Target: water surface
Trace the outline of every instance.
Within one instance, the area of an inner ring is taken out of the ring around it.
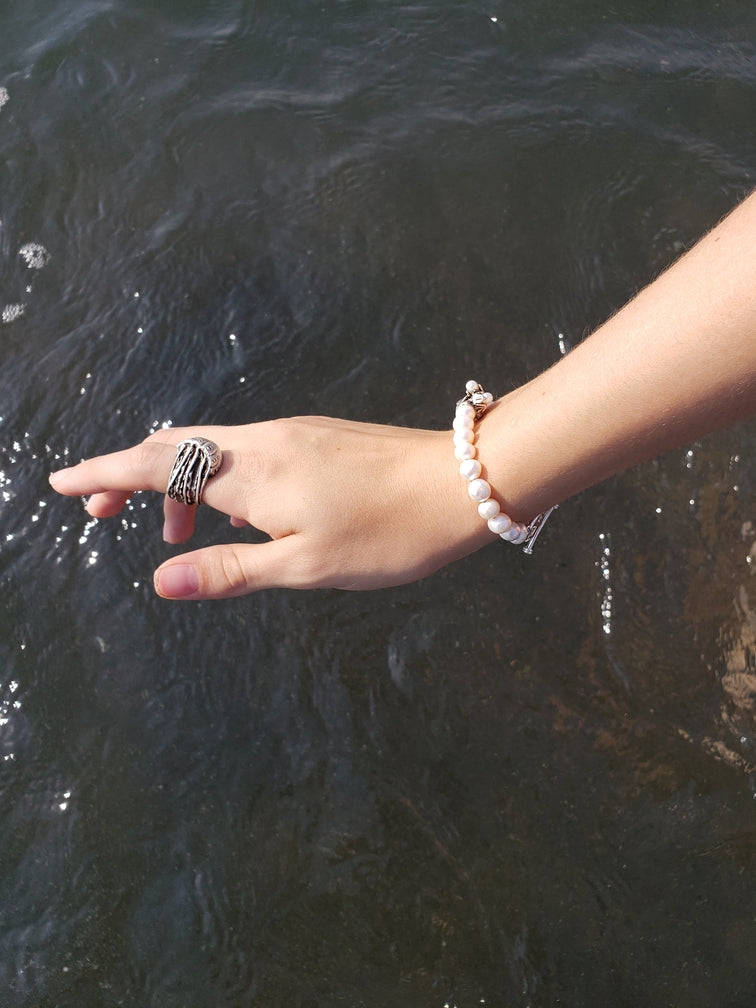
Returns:
[[[756,724],[756,624],[753,423],[704,440],[599,486],[562,507],[532,558],[494,546],[418,585],[365,595],[276,592],[220,604],[172,605],[153,596],[150,574],[163,558],[158,501],[140,494],[121,519],[97,523],[47,489],[47,473],[65,461],[126,445],[164,424],[239,422],[308,411],[426,427],[445,426],[466,379],[474,375],[499,395],[549,365],[674,259],[756,184],[756,17],[751,3],[577,2],[293,3],[12,0],[4,6],[0,62],[0,473],[1,513],[0,702],[0,988],[7,1008],[54,1006],[555,1006],[750,1006],[756,986]],[[230,536],[225,520],[201,513],[200,542]]]

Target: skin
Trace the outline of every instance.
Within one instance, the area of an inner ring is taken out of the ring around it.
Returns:
[[[270,587],[372,589],[416,580],[495,540],[467,495],[453,456],[451,433],[355,423],[323,417],[299,417],[243,426],[170,429],[156,432],[138,446],[89,460],[51,475],[51,484],[61,495],[88,496],[87,512],[98,519],[116,515],[136,489],[165,492],[178,441],[195,434],[211,438],[224,450],[222,468],[207,484],[202,502],[228,515],[236,528],[250,524],[272,537],[264,544],[221,544],[168,559],[155,573],[156,592],[166,598],[213,599],[240,595]],[[535,514],[634,464],[756,414],[756,194],[750,196],[688,253],[552,368],[495,403],[478,426],[478,457],[502,507],[513,519],[528,522]],[[196,510],[164,497],[164,540],[180,544],[191,538]]]

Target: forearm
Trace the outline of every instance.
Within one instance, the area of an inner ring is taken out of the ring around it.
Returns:
[[[752,195],[680,260],[554,367],[496,403],[479,427],[479,455],[496,490],[514,517],[525,519],[630,466],[756,413],[756,195]]]

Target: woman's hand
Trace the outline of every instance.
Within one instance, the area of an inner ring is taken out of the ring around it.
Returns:
[[[179,440],[199,434],[215,441],[224,453],[221,468],[206,484],[202,502],[228,515],[236,528],[249,524],[271,536],[271,542],[222,544],[180,555],[165,562],[155,573],[156,592],[166,598],[208,599],[238,596],[268,587],[370,589],[413,581],[468,553],[492,538],[467,498],[455,464],[450,434],[358,423],[319,417],[300,417],[236,427],[209,427],[160,430],[133,448],[88,460],[50,476],[53,488],[64,495],[87,495],[89,515],[103,519],[117,514],[136,490],[165,491]],[[193,534],[196,509],[164,496],[164,539],[172,544],[186,541]]]

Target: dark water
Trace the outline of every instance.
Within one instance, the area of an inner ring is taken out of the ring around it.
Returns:
[[[670,454],[565,504],[533,557],[495,546],[416,586],[366,595],[275,592],[222,604],[173,605],[154,598],[150,573],[165,555],[157,501],[137,496],[123,521],[90,522],[76,502],[53,498],[45,478],[62,461],[126,445],[162,424],[242,421],[310,411],[421,426],[446,426],[466,378],[478,377],[499,394],[536,373],[613,311],[756,185],[756,11],[751,0],[720,2],[340,2],[5,0],[0,37],[0,494],[0,651],[0,1006],[58,1006],[400,1006],[751,1007],[756,996],[756,530],[752,423]],[[203,512],[200,541],[237,534]]]

